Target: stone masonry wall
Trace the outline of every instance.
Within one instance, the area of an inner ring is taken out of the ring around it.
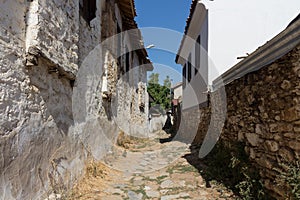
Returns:
[[[104,5],[105,5],[105,1],[101,0],[98,0],[96,5],[97,7],[97,13],[95,18],[89,23],[80,15],[79,16],[79,39],[80,43],[78,45],[78,50],[79,54],[78,56],[79,62],[79,67],[88,55],[95,47],[101,43],[101,34],[102,36],[101,29],[102,31],[101,25],[106,25],[104,24],[106,23],[102,22]]]
[[[146,78],[146,72],[143,66],[139,66],[136,62],[133,62],[131,68],[128,73],[123,74],[117,84],[116,98],[118,101],[118,105],[114,104],[116,107],[116,120],[120,129],[129,135],[137,137],[148,137],[149,130],[148,111],[148,101],[146,93],[147,93]],[[131,54],[135,57],[136,55],[135,53]]]
[[[0,33],[0,73],[1,77],[0,86],[0,183],[0,199],[38,199],[47,193],[51,183],[58,183],[57,180],[61,178],[57,170],[59,170],[65,181],[67,186],[71,181],[70,173],[63,173],[64,169],[70,170],[66,163],[77,162],[72,159],[76,156],[76,151],[70,155],[70,151],[75,149],[76,143],[71,141],[67,136],[69,127],[72,125],[72,109],[71,105],[72,89],[69,80],[62,78],[57,73],[49,74],[49,64],[47,60],[39,59],[36,67],[28,68],[25,65],[25,36],[26,22],[25,18],[27,5],[19,1],[6,1],[1,8],[0,16],[1,20]],[[83,167],[83,163],[77,163],[72,170],[73,175],[78,170]]]
[[[228,115],[224,129],[223,138],[230,141],[237,140],[246,142],[246,150],[249,155],[251,160],[260,168],[261,174],[265,181],[265,186],[276,193],[273,195],[283,197],[286,191],[279,187],[275,180],[277,174],[274,169],[282,167],[278,163],[290,164],[292,161],[299,160],[300,149],[299,130],[300,110],[299,106],[300,98],[300,73],[300,45],[294,50],[272,64],[254,73],[249,74],[241,78],[226,86]]]
[[[79,36],[78,32],[79,26],[79,6],[78,1],[73,0],[71,1],[62,1],[58,0],[54,1],[38,0],[32,0],[28,6],[28,11],[26,19],[27,20],[26,41],[26,50],[29,55],[37,56],[41,55],[51,61],[55,65],[57,65],[60,74],[66,76],[71,79],[74,79],[78,69],[78,46]],[[35,63],[30,63],[31,65]]]
[[[26,40],[28,25],[31,21],[26,17],[32,5],[24,1],[1,1],[0,24],[0,74],[1,78],[0,85],[0,193],[0,199],[38,199],[45,198],[50,191],[62,189],[69,187],[82,170],[84,165],[85,152],[80,149],[77,141],[69,135],[69,128],[73,126],[72,105],[72,87],[69,79],[63,78],[57,71],[52,71],[53,63],[46,59],[36,57],[35,66],[30,67],[26,67]],[[82,159],[77,159],[83,156]]]
[[[259,170],[264,183],[265,187],[270,190],[271,194],[278,199],[284,199],[287,192],[285,187],[281,186],[276,179],[279,176],[278,169],[283,171],[282,164],[290,165],[297,160],[299,161],[300,149],[300,106],[300,45],[286,55],[269,65],[255,72],[246,75],[225,86],[227,98],[227,112],[226,119],[221,135],[221,140],[228,144],[232,144],[238,141],[246,143],[245,150],[249,156],[250,160]],[[201,143],[207,128],[206,117],[201,120],[195,142]],[[205,108],[199,111],[205,114],[204,116],[210,115],[210,109]],[[212,119],[209,121],[215,121],[218,119]],[[219,103],[226,103],[225,101]]]
[[[44,199],[53,192],[62,193],[73,185],[76,180],[82,175],[85,162],[89,159],[101,159],[110,150],[120,130],[117,119],[123,119],[115,110],[114,103],[127,102],[133,100],[137,107],[130,112],[122,106],[120,112],[127,113],[131,116],[142,118],[147,121],[147,109],[145,113],[137,109],[140,95],[139,82],[145,82],[146,73],[143,68],[138,70],[145,75],[140,77],[136,76],[133,85],[117,85],[117,78],[120,72],[120,67],[115,56],[104,48],[94,48],[100,45],[103,27],[114,35],[116,28],[116,24],[113,12],[109,27],[102,19],[103,10],[110,10],[115,13],[114,2],[98,0],[96,17],[88,24],[79,16],[79,1],[47,1],[43,0],[23,1],[0,1],[0,97],[0,199],[10,200],[37,199]],[[126,95],[123,99],[119,99],[115,93],[115,102],[102,97],[103,71],[108,65],[110,89]],[[101,58],[100,54],[110,56]],[[147,126],[145,122],[140,126]]]

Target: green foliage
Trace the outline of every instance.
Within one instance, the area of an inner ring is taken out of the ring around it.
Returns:
[[[170,92],[169,88],[168,88],[164,86],[158,85],[160,84],[155,84],[149,83],[148,86],[148,93],[154,98],[154,102],[150,105],[152,106],[159,105],[164,109],[166,109],[170,108]]]
[[[300,162],[298,159],[294,164],[290,164],[289,166],[282,164],[283,167],[287,169],[286,172],[281,172],[280,177],[280,178],[284,180],[285,183],[287,183],[290,190],[289,192],[293,200],[294,199],[300,199]]]
[[[154,98],[154,102],[150,105],[152,106],[159,105],[164,109],[169,109],[171,106],[170,101],[171,103],[170,94],[171,81],[168,75],[164,81],[164,85],[163,86],[159,84],[159,74],[157,73],[153,73],[149,76],[148,87],[148,93]]]
[[[256,169],[252,166],[248,159],[248,155],[244,152],[244,144],[240,143],[234,144],[231,148],[225,147],[225,145],[221,143],[218,143],[210,154],[204,159],[204,163],[208,166],[207,168],[206,175],[210,179],[215,179],[222,182],[230,188],[235,192],[240,195],[241,199],[246,200],[267,199],[271,199],[265,192],[258,173]]]
[[[163,85],[164,86],[168,88],[171,88],[171,80],[169,76],[166,76],[166,80],[165,78]]]
[[[157,73],[152,73],[149,77],[148,83],[151,84],[159,84],[159,74]]]

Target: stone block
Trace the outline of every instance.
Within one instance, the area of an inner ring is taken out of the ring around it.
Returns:
[[[259,135],[261,135],[265,132],[264,127],[262,124],[256,124],[255,133]]]
[[[300,127],[294,127],[294,131],[297,133],[300,133]]]
[[[250,157],[251,159],[255,159],[256,157],[255,149],[251,148],[250,149]]]
[[[247,139],[248,142],[253,146],[258,146],[259,142],[259,136],[257,134],[251,133],[246,133],[245,135]]]
[[[292,85],[290,81],[286,80],[284,80],[281,85],[281,88],[285,90],[286,90],[290,89]]]
[[[276,135],[272,138],[276,141],[282,141],[282,137],[280,135]]]
[[[245,138],[244,133],[241,131],[239,131],[238,134],[238,141],[243,141]]]
[[[298,136],[294,133],[292,132],[288,132],[290,133],[286,133],[285,132],[284,137],[292,139],[294,139]]]
[[[295,150],[298,151],[300,150],[300,142],[296,140],[292,141],[291,140],[288,144],[288,145],[290,148]]]
[[[272,152],[277,152],[279,149],[279,144],[275,141],[266,141],[265,143],[268,150]]]
[[[257,163],[261,166],[268,169],[272,169],[273,167],[272,163],[265,157],[261,157],[261,158],[256,159]]]
[[[275,124],[270,124],[269,126],[271,134],[272,133],[285,132],[289,132],[293,130],[293,125],[289,123],[273,123]]]
[[[285,160],[289,162],[293,161],[294,159],[294,153],[290,150],[289,150],[286,148],[281,148],[278,153],[279,153],[280,156]]]
[[[281,119],[281,118],[278,114],[276,117],[275,115],[275,120],[278,121],[282,120]]]
[[[290,108],[286,110],[282,111],[281,116],[281,118],[285,121],[290,122],[295,121],[300,119],[300,113],[298,109],[296,108],[298,107],[294,107]]]
[[[276,124],[272,124],[268,127],[270,127],[270,132],[274,133],[277,132],[278,132],[278,125]]]

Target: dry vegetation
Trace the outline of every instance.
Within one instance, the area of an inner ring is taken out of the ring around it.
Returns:
[[[109,182],[109,178],[108,174],[118,176],[119,172],[110,168],[102,163],[93,161],[91,161],[87,166],[86,168],[84,177],[75,185],[69,195],[68,194],[66,200],[82,200],[95,199],[96,197],[100,197],[100,190],[94,189],[96,188],[100,188],[102,189],[106,187],[106,184],[108,180]]]

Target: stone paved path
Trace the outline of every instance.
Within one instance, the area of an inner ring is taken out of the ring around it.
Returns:
[[[129,199],[130,200],[159,199],[163,200],[182,199],[191,199],[204,200],[209,199],[213,200],[218,199],[236,199],[233,194],[220,184],[216,183],[207,183],[195,168],[187,162],[183,155],[190,153],[189,145],[176,141],[160,144],[158,138],[151,139],[142,141],[131,144],[130,148],[126,149],[117,146],[112,153],[106,156],[103,163],[94,163],[89,166],[87,170],[87,176],[75,186],[69,199],[82,199],[117,200]],[[156,137],[167,137],[162,131]]]

